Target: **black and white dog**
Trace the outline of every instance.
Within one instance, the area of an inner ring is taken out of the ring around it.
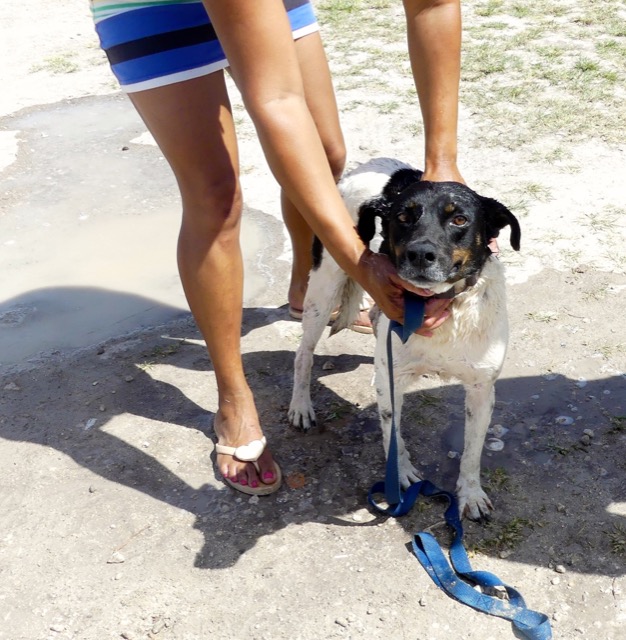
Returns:
[[[397,160],[382,157],[362,165],[345,176],[339,184],[342,195],[364,241],[370,243],[376,234],[376,218],[380,220],[381,252],[387,254],[403,279],[440,297],[452,297],[451,316],[429,338],[414,334],[405,343],[393,338],[393,369],[401,483],[405,488],[419,479],[400,434],[400,414],[404,392],[416,376],[429,373],[460,381],[466,390],[464,449],[456,488],[460,513],[473,519],[488,516],[493,507],[480,482],[480,459],[494,404],[494,384],[500,373],[507,349],[508,331],[503,266],[491,253],[488,244],[507,225],[511,227],[510,241],[513,248],[519,251],[521,234],[518,221],[508,209],[493,199],[481,196],[458,182],[420,182],[422,173]],[[293,393],[289,411],[291,425],[307,430],[316,423],[310,396],[310,379],[314,350],[334,309],[341,310],[332,327],[331,334],[344,328],[358,315],[362,289],[341,270],[331,256],[316,243],[314,262],[304,303],[303,338],[296,355]],[[385,450],[388,454],[391,425],[391,401],[385,342],[390,320],[380,312],[374,319],[377,338],[375,357],[376,390]]]

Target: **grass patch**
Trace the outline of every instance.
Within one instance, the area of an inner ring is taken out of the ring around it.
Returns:
[[[605,532],[608,537],[612,553],[621,556],[626,556],[626,528],[616,523],[611,531]]]
[[[41,63],[32,67],[31,72],[46,71],[53,74],[67,74],[75,72],[79,69],[79,65],[74,61],[74,54],[69,52],[55,55],[47,58]]]
[[[495,529],[492,536],[477,542],[471,546],[472,551],[485,553],[492,552],[497,552],[514,549],[528,536],[528,529],[535,527],[531,521],[523,518],[514,518],[506,523],[489,523],[485,526],[487,530]]]

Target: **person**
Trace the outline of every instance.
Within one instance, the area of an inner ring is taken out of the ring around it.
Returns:
[[[309,268],[312,233],[317,235],[341,267],[362,286],[389,318],[402,322],[404,289],[425,293],[400,279],[388,258],[371,252],[361,240],[335,186],[345,163],[345,152],[331,78],[313,9],[307,0],[228,0],[137,0],[90,0],[96,31],[112,69],[170,165],[182,199],[182,217],[177,250],[178,266],[184,292],[213,364],[218,390],[218,405],[214,421],[218,467],[226,483],[244,493],[269,494],[280,488],[281,471],[268,449],[242,363],[240,340],[243,306],[243,264],[239,238],[242,210],[237,139],[223,70],[228,67],[253,123],[268,163],[282,190],[282,209],[294,250],[289,302],[293,307],[303,302]],[[458,89],[460,24],[457,14],[459,0],[405,0],[409,49],[425,125],[425,177],[432,180],[462,179],[456,166],[456,106]],[[447,301],[430,300],[421,332],[427,336],[447,318]]]

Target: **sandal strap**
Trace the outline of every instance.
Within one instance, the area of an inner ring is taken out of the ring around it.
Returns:
[[[247,444],[236,447],[231,447],[217,443],[214,448],[218,454],[222,454],[229,455],[238,460],[244,462],[256,462],[263,452],[267,442],[264,435],[261,439],[253,440]]]

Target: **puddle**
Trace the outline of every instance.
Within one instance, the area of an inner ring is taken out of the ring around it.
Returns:
[[[165,322],[188,311],[177,271],[175,254],[180,212],[178,191],[168,166],[156,147],[131,142],[145,133],[145,128],[124,96],[107,96],[47,107],[0,121],[2,128],[18,132],[19,150],[15,161],[0,174],[0,189],[3,194],[0,220],[0,366],[17,364],[43,351],[71,349],[84,346],[143,327]],[[259,271],[257,255],[263,234],[253,210],[245,212],[242,235],[246,268],[246,300],[251,299],[267,284],[263,273]]]

